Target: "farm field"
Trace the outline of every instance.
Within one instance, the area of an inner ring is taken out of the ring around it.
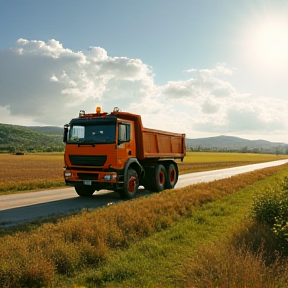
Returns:
[[[13,193],[61,187],[65,186],[63,178],[63,174],[64,161],[62,153],[49,153],[45,154],[12,155],[4,154],[0,154],[0,195]],[[245,153],[221,153],[199,152],[188,152],[182,163],[178,163],[180,174],[205,171],[210,170],[225,168],[262,162],[266,162],[288,158],[288,155],[253,154]]]
[[[178,162],[180,174],[198,172],[227,168],[238,166],[247,165],[256,163],[274,161],[282,159],[287,159],[288,155],[261,154],[245,153],[226,153],[204,152],[188,152],[182,163]]]
[[[63,153],[48,153],[46,154],[36,154],[20,155],[0,154],[0,195],[18,192],[37,190],[60,187],[65,185],[63,179],[63,174],[64,160]]]
[[[28,225],[26,231],[18,232],[14,230],[3,234],[0,238],[0,283],[6,287],[72,287],[76,288],[85,287],[237,287],[265,288],[272,287],[288,287],[288,263],[286,254],[282,254],[283,243],[277,243],[267,228],[253,221],[250,217],[250,209],[254,195],[270,187],[277,187],[288,174],[288,164],[280,166],[271,167],[208,183],[202,183],[175,190],[166,190],[160,193],[156,193],[147,198],[141,198],[89,212],[85,211],[71,217],[39,226]]]

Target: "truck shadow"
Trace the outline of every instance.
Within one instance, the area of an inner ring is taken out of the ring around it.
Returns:
[[[96,193],[91,197],[79,197],[77,196],[67,199],[53,201],[37,204],[9,209],[0,211],[0,229],[18,225],[22,224],[47,217],[55,216],[64,217],[70,214],[71,212],[84,210],[88,211],[92,211],[99,208],[111,205],[117,205],[117,204],[129,200],[124,200],[120,197],[119,193],[113,192],[107,193],[101,193],[101,191]],[[138,194],[137,194],[136,198],[146,196],[150,194],[149,192],[143,189],[140,189]]]

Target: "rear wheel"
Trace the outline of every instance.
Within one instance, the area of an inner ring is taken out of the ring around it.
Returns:
[[[165,189],[170,189],[174,188],[178,180],[178,171],[177,167],[175,163],[172,163],[168,165],[167,169],[167,173],[166,178]]]
[[[150,167],[146,169],[145,174],[145,178],[144,185],[145,189],[152,191],[157,192],[163,191],[165,189],[166,177],[167,179],[166,173],[167,175],[165,167],[161,164],[159,164],[152,168],[150,168]]]
[[[167,175],[166,170],[164,166],[160,164],[155,167],[156,176],[155,191],[159,192],[164,190],[165,189],[166,177],[167,179],[166,173]]]
[[[94,188],[90,186],[80,185],[76,185],[75,188],[77,194],[82,197],[91,197],[95,191],[95,189]]]
[[[127,199],[133,199],[136,194],[138,190],[139,184],[139,178],[137,173],[134,169],[130,168],[128,168],[126,177],[125,178],[124,182],[124,186],[122,190],[120,190],[120,194],[122,198]]]

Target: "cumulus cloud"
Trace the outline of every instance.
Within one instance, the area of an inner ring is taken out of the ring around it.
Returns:
[[[55,40],[51,40],[46,43],[42,41],[30,41],[20,38],[15,45],[9,49],[0,51],[0,106],[7,107],[12,115],[23,116],[29,116],[37,122],[45,124],[48,119],[50,124],[58,124],[70,117],[81,104],[85,104],[87,109],[93,101],[93,107],[109,98],[111,103],[118,98],[124,97],[123,91],[138,91],[153,82],[153,76],[148,66],[138,59],[131,59],[124,57],[109,57],[104,49],[97,47],[91,47],[86,51],[74,52],[69,49],[64,48],[62,44]],[[135,102],[137,100],[139,93],[134,93]],[[113,89],[114,94],[110,93]]]
[[[169,82],[163,89],[163,93],[169,97],[173,98],[177,98],[181,97],[199,99],[199,98],[216,97],[232,97],[236,95],[236,91],[232,85],[228,82],[224,81],[217,77],[218,74],[223,75],[232,74],[232,70],[229,69],[222,65],[218,64],[215,69],[200,69],[202,70],[191,69],[186,72],[193,73],[193,77],[186,81]]]
[[[244,133],[254,135],[259,132],[265,135],[284,132],[288,125],[286,118],[288,110],[288,102],[246,94],[239,94],[230,82],[225,79],[235,72],[224,64],[218,63],[214,68],[197,70],[193,68],[186,71],[191,77],[185,81],[172,81],[160,86],[155,85],[152,67],[148,66],[139,59],[132,59],[125,57],[110,57],[105,49],[98,47],[91,47],[85,51],[73,51],[64,47],[59,41],[51,39],[47,42],[19,39],[11,49],[0,49],[0,122],[25,125],[63,125],[78,114],[80,109],[92,112],[96,106],[100,105],[108,112],[112,110],[114,106],[119,106],[122,110],[142,115],[145,126],[159,129],[185,133],[191,138],[227,133],[240,135]]]

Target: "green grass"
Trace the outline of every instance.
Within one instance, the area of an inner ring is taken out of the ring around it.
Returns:
[[[192,285],[201,285],[196,287],[217,287],[220,282],[226,283],[225,278],[228,274],[229,267],[226,267],[225,275],[222,275],[222,279],[210,279],[211,275],[207,275],[209,269],[217,269],[217,265],[213,268],[215,261],[219,265],[230,257],[228,252],[232,252],[231,243],[232,234],[242,233],[242,229],[247,230],[249,225],[254,225],[248,221],[252,199],[254,192],[261,189],[273,180],[278,181],[279,174],[258,182],[222,199],[205,204],[193,211],[193,217],[188,217],[168,228],[132,245],[129,249],[123,251],[119,250],[111,254],[105,264],[97,269],[78,276],[79,283],[91,287],[97,287],[103,285],[103,287],[195,287]],[[243,268],[242,280],[236,277],[243,285],[230,287],[269,287],[266,282],[269,277],[269,285],[274,281],[266,268],[262,264],[262,268],[249,278],[250,283],[246,283],[245,276],[251,268],[247,267]],[[204,251],[211,261],[211,254],[217,256],[219,247],[223,249],[227,258],[223,259],[221,254],[211,263],[206,263],[202,271],[198,271],[197,261]],[[234,251],[233,260],[238,261],[238,254]],[[209,284],[208,286],[198,284],[199,280]],[[266,277],[258,278],[262,272],[267,273]],[[250,252],[250,261],[256,261]],[[198,274],[204,271],[201,278],[200,280]],[[252,265],[246,262],[246,266]],[[199,248],[202,253],[198,254]],[[230,247],[228,251],[226,246]],[[231,279],[231,283],[235,280]]]
[[[17,232],[9,235],[3,235],[0,239],[0,283],[5,287],[71,287],[75,284],[94,287],[101,285],[112,287],[116,285],[124,287],[171,287],[175,286],[192,287],[193,282],[202,271],[193,270],[192,264],[198,261],[198,251],[210,245],[218,245],[230,241],[232,230],[238,225],[243,227],[242,222],[248,216],[253,193],[258,191],[273,181],[280,181],[288,171],[287,164],[256,171],[209,183],[203,183],[176,190],[167,190],[146,198],[141,198],[100,209],[92,212],[87,212],[60,220],[56,223],[48,223],[34,229],[30,227],[28,231]],[[215,261],[221,258],[219,254]]]

